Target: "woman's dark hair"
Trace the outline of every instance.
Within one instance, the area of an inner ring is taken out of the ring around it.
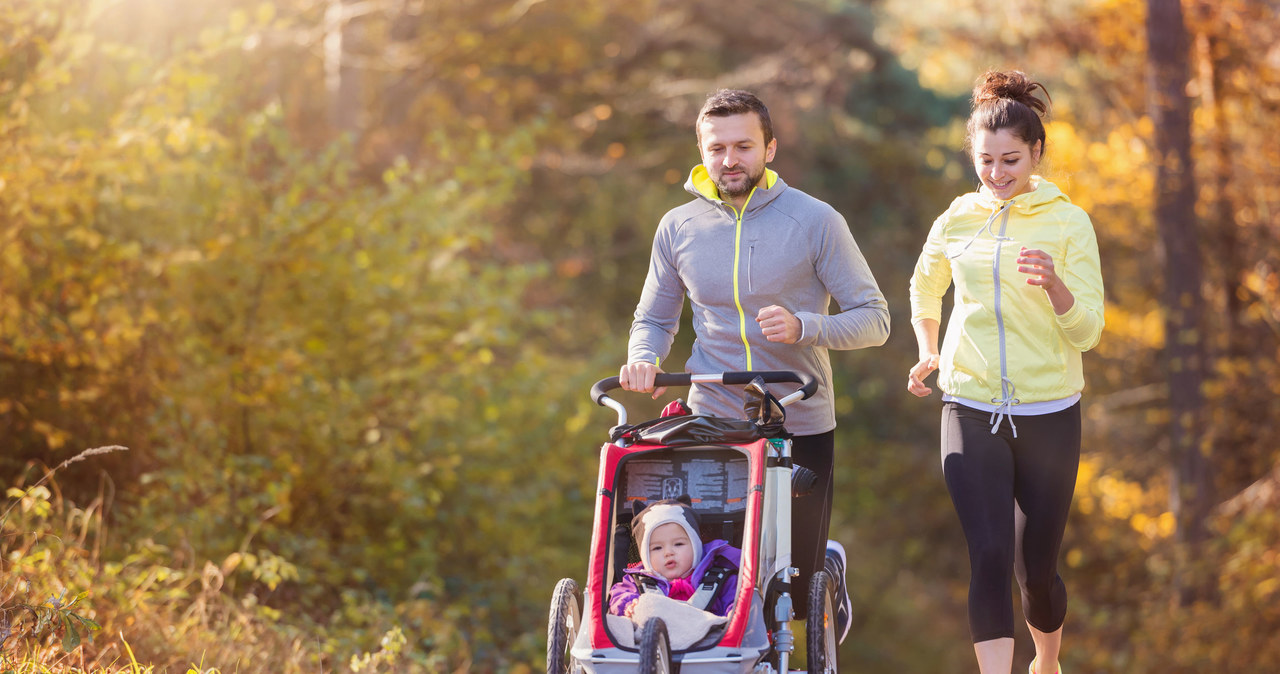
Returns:
[[[748,113],[755,113],[760,121],[766,147],[773,139],[773,129],[768,109],[758,97],[748,91],[740,90],[722,89],[709,95],[698,115],[695,124],[695,131],[700,141],[700,129],[702,121],[708,117],[724,117]]]
[[[1025,73],[1015,70],[1006,72],[990,71],[979,77],[972,94],[972,112],[967,124],[965,146],[966,152],[971,150],[973,140],[979,130],[994,132],[1009,128],[1014,135],[1032,147],[1039,141],[1042,158],[1045,152],[1046,133],[1041,117],[1048,114],[1050,100],[1048,92],[1042,84],[1031,81]],[[1033,94],[1037,88],[1044,94],[1044,100]]]

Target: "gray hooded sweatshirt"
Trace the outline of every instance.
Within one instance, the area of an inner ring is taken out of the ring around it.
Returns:
[[[701,164],[694,168],[684,188],[697,198],[665,214],[654,237],[650,266],[630,332],[628,362],[662,362],[671,349],[686,295],[692,306],[695,341],[684,371],[699,374],[744,370],[788,370],[810,374],[820,383],[815,396],[787,407],[786,429],[797,435],[815,435],[835,428],[832,375],[828,349],[852,349],[882,345],[890,330],[887,304],[843,217],[827,204],[789,186],[772,170],[767,170],[767,187],[754,188],[741,213],[722,199],[707,170]],[[696,413],[733,418],[743,418],[741,388],[696,384],[688,399]],[[802,335],[795,345],[767,341],[755,319],[759,309],[776,304],[795,314],[802,324]],[[829,307],[834,298],[840,312],[831,316]]]

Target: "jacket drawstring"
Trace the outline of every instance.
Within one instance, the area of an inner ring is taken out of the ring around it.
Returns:
[[[983,227],[976,231],[960,250],[952,254],[948,254],[944,253],[945,258],[949,260],[957,258],[967,250],[982,233],[988,231],[996,218],[1003,212],[1012,205],[1012,201],[1007,202],[999,209],[990,216]],[[1007,213],[1005,220],[1007,224]],[[1003,233],[1003,225],[1002,227],[1002,235]]]
[[[1020,403],[1019,399],[1013,397],[1016,389],[1009,378],[1002,376],[1001,381],[1003,398],[992,398],[991,402],[998,405],[997,409],[993,412],[989,420],[992,425],[991,434],[997,433],[1001,422],[1004,418],[1008,418],[1015,439],[1018,436],[1012,413],[1012,405]],[[1003,357],[1002,359],[1002,370],[1003,368]]]
[[[1001,375],[1001,398],[993,398],[991,402],[997,405],[997,409],[992,415],[992,434],[996,434],[1003,419],[1008,417],[1014,438],[1017,438],[1016,426],[1013,420],[1012,406],[1021,403],[1014,395],[1016,389],[1012,381],[1008,376],[1005,331],[1001,304],[1000,255],[1003,242],[1013,240],[1005,235],[1010,212],[1009,207],[1013,202],[1009,200],[997,213],[1003,212],[999,234],[995,235],[996,244],[993,255],[992,266],[994,282],[994,295],[998,334]]]

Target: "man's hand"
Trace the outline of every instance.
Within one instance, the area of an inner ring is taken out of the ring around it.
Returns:
[[[633,362],[625,365],[620,369],[619,380],[621,388],[628,391],[643,392],[653,391],[652,398],[657,399],[665,393],[666,387],[654,389],[654,380],[657,373],[664,372],[658,366],[649,362]]]
[[[771,305],[760,309],[756,319],[767,341],[794,344],[800,339],[802,326],[800,320],[785,308],[775,305]]]

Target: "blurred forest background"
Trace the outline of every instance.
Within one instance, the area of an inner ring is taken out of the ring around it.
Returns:
[[[691,123],[706,93],[725,85],[756,90],[772,108],[779,142],[776,171],[844,213],[890,302],[894,333],[884,348],[835,354],[840,431],[834,535],[848,547],[855,622],[840,659],[848,672],[976,671],[966,625],[967,557],[937,465],[938,404],[905,393],[906,370],[916,361],[905,287],[931,220],[976,181],[960,147],[970,85],[985,68],[1021,68],[1046,85],[1055,102],[1045,172],[1094,218],[1107,287],[1107,333],[1086,359],[1086,443],[1062,567],[1071,597],[1063,662],[1068,672],[1280,672],[1280,245],[1280,16],[1276,0],[741,0],[731,4],[692,0],[6,0],[0,7],[0,439],[0,664],[27,670],[529,672],[542,666],[549,594],[561,576],[584,580],[598,451],[614,416],[586,398],[591,382],[617,372],[658,217],[687,198],[680,185],[698,159]],[[1018,643],[1018,667],[1031,659],[1025,632]]]

